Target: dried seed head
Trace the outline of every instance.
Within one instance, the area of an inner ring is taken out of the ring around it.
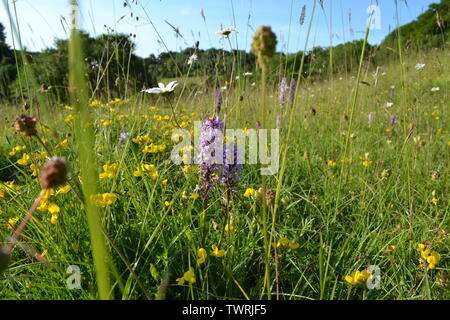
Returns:
[[[21,133],[26,136],[32,136],[37,134],[36,128],[37,118],[34,116],[32,116],[21,115],[16,118],[16,121],[14,125],[15,130]]]
[[[273,33],[270,26],[259,26],[256,31],[253,38],[252,45],[252,51],[258,58],[258,62],[261,67],[265,66],[270,58],[272,58],[275,52],[275,49],[277,42],[275,33]]]
[[[0,251],[0,275],[8,268],[10,259],[10,255],[9,254],[4,252],[1,249]]]
[[[64,158],[54,157],[48,161],[42,168],[40,174],[40,179],[41,185],[43,189],[48,189],[56,187],[62,184],[66,181],[67,172],[66,163]]]
[[[271,189],[267,189],[265,193],[265,196],[267,205],[271,205],[273,202],[275,198],[276,193],[275,191]]]

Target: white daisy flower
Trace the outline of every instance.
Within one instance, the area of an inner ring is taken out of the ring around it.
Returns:
[[[252,76],[254,74],[251,72],[246,72],[242,75],[246,77],[248,76]]]
[[[195,54],[191,55],[187,63],[189,65],[190,65],[197,61],[198,59],[198,58],[197,54],[193,53]]]
[[[221,36],[223,37],[227,37],[232,33],[238,33],[234,26],[230,26],[230,27],[222,29],[217,31],[216,34]]]
[[[440,90],[440,87],[435,87],[431,88],[432,93],[433,92],[436,92]]]
[[[385,108],[386,106],[388,108],[393,106],[395,104],[392,102],[386,102],[385,104]]]
[[[155,88],[151,88],[142,90],[142,92],[144,92],[152,94],[165,94],[173,92],[177,85],[178,85],[177,81],[172,81],[166,86],[162,83],[158,83],[159,87]]]
[[[418,70],[419,70],[425,67],[425,64],[421,63],[417,63],[415,66],[415,69]]]

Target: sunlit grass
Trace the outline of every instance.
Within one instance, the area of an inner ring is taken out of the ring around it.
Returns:
[[[220,184],[208,198],[203,198],[198,189],[199,175],[196,168],[173,164],[170,153],[175,144],[170,135],[181,124],[190,131],[194,121],[203,121],[215,113],[215,88],[201,76],[158,79],[165,84],[176,79],[180,84],[171,96],[163,97],[129,90],[122,96],[92,94],[86,83],[82,44],[76,30],[72,30],[70,46],[70,104],[48,101],[44,93],[40,93],[40,106],[53,112],[41,112],[38,131],[43,143],[14,133],[12,126],[19,109],[13,105],[2,105],[0,148],[0,237],[5,243],[41,189],[35,173],[45,161],[44,143],[52,153],[67,159],[72,190],[56,190],[50,201],[60,209],[56,222],[49,209],[37,210],[22,236],[23,246],[14,247],[10,267],[0,278],[0,296],[9,299],[256,299],[262,298],[295,299],[448,299],[450,203],[449,199],[450,125],[448,95],[449,51],[434,50],[397,57],[403,62],[400,73],[397,59],[385,65],[375,81],[372,68],[366,69],[361,54],[358,73],[338,74],[319,82],[299,77],[294,106],[279,107],[278,75],[256,71],[251,81],[242,76],[233,89],[224,90],[221,117],[226,117],[227,128],[256,128],[258,121],[268,128],[277,128],[277,115],[281,115],[280,127],[282,140],[281,174],[265,177],[264,185],[257,165],[244,165],[236,192],[231,194]],[[381,288],[369,290],[364,282],[358,283],[356,271],[365,270],[371,264],[381,269]],[[71,290],[66,285],[69,265],[78,265],[82,271],[81,290]],[[434,266],[428,255],[417,249],[421,242],[441,256]],[[274,196],[263,211],[260,188],[273,191]],[[219,75],[215,80],[223,87],[229,79],[229,75]],[[302,74],[303,62],[299,71],[282,74],[289,79]],[[423,69],[414,68],[417,63],[426,63]],[[37,105],[26,112],[37,112]],[[29,82],[30,89],[39,86]]]

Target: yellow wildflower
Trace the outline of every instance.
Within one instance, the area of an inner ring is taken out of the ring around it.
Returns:
[[[218,250],[220,249],[215,245],[212,245],[212,250],[213,250],[210,254],[211,256],[218,257],[223,257],[225,253],[226,252],[222,249]]]
[[[58,216],[59,215],[54,214],[56,215],[52,215],[50,219],[50,222],[55,225],[57,224]]]
[[[371,275],[365,268],[363,271],[356,271],[353,276],[348,275],[348,276],[345,277],[345,279],[348,283],[352,285],[356,285],[361,284],[367,282],[367,281]]]
[[[32,172],[31,175],[35,177],[37,177],[39,173],[39,169],[37,167],[33,162],[31,165],[30,163],[30,168]]]
[[[68,146],[69,144],[69,143],[68,139],[64,139],[63,141],[59,142],[56,146],[56,148],[64,148]]]
[[[151,141],[151,138],[147,135],[142,135],[144,136],[139,136],[135,138],[132,139],[133,142],[138,144],[147,143]]]
[[[362,157],[360,157],[361,162],[362,160],[362,165],[366,167],[370,166],[372,163],[373,162],[369,160],[369,154],[368,152]]]
[[[432,205],[436,205],[435,206],[438,204],[439,200],[440,199],[438,199],[434,197],[433,197],[431,201],[430,201]]]
[[[176,280],[179,286],[180,285],[184,285],[185,282],[195,283],[196,281],[195,273],[193,268],[190,268],[189,270],[185,272],[182,278],[177,278]]]
[[[64,120],[64,122],[68,123],[69,122],[75,120],[75,117],[74,116],[70,114],[70,115],[67,116]]]
[[[203,248],[199,248],[198,251],[198,256],[197,263],[201,264],[204,263],[207,257],[207,253],[205,249]]]
[[[108,206],[112,204],[116,201],[117,197],[117,195],[113,193],[105,193],[101,194],[95,194],[93,198],[96,205],[100,207],[104,207]]]
[[[367,166],[371,165],[372,161],[366,160],[362,162],[362,165],[366,167],[369,167]]]
[[[110,104],[117,104],[121,103],[121,99],[119,98],[115,98],[114,100],[110,101]]]
[[[9,153],[10,156],[12,156],[16,155],[16,153],[20,152],[26,149],[26,146],[15,146],[17,147],[13,147],[13,148]]]
[[[245,197],[254,197],[256,194],[256,190],[252,188],[247,188],[244,194],[242,195]]]
[[[21,159],[17,160],[17,162],[19,165],[26,166],[28,165],[31,159],[30,155],[26,153],[24,153]]]
[[[417,248],[415,249],[420,252],[421,251],[425,250],[427,247],[427,245],[423,243],[419,243]]]
[[[225,232],[230,233],[232,233],[234,230],[234,226],[230,224],[226,224],[225,228]]]
[[[111,120],[100,120],[101,123],[105,126],[111,126],[113,123],[113,121]]]
[[[434,269],[437,263],[439,262],[440,258],[440,254],[438,252],[432,251],[428,257],[426,259],[429,265],[427,266],[431,269]]]
[[[197,193],[190,193],[192,194],[188,197],[191,199],[195,199],[194,200],[199,198],[199,194]]]
[[[60,207],[54,203],[52,203],[48,205],[47,210],[49,213],[53,215],[57,215],[60,211]]]
[[[280,238],[277,242],[276,246],[279,248],[289,248],[293,250],[297,249],[301,246],[298,243],[294,242],[293,241],[288,239],[287,237]]]
[[[35,255],[34,255],[37,260],[42,260],[44,257],[48,252],[47,248],[46,250],[44,250],[41,254],[35,253]]]
[[[41,211],[47,211],[48,207],[48,205],[46,201],[41,200],[40,204],[39,205],[36,209],[36,210]]]
[[[288,245],[289,241],[289,239],[285,237],[282,238],[277,241],[277,247],[286,247]]]
[[[332,160],[327,160],[327,164],[329,167],[333,167],[336,166],[336,162],[335,162]]]
[[[69,192],[71,190],[71,186],[69,185],[65,185],[67,186],[61,187],[59,188],[57,192],[61,194],[65,194]]]
[[[101,104],[101,102],[97,100],[95,100],[91,102],[90,105],[91,107],[95,107]]]
[[[104,171],[105,172],[100,173],[99,176],[100,179],[109,178],[113,178],[115,177],[118,165],[114,163],[112,164],[107,163],[102,167]]]
[[[17,222],[19,219],[19,217],[13,217],[15,218],[11,218],[9,219],[7,225],[6,223],[6,227],[10,230],[12,230],[14,226]]]
[[[152,164],[142,164],[141,167],[134,171],[133,174],[136,177],[140,177],[144,175],[148,176],[149,177],[154,180],[158,178],[159,175],[157,170],[155,166]]]

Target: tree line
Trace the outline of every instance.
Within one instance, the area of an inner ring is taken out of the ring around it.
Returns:
[[[213,48],[205,50],[198,49],[198,43],[192,47],[176,52],[163,52],[158,55],[152,54],[144,58],[135,55],[135,46],[132,36],[121,34],[104,34],[94,38],[86,33],[82,33],[85,49],[87,77],[90,87],[96,96],[108,98],[122,96],[128,92],[133,92],[156,85],[161,79],[176,78],[187,75],[201,79],[207,84],[224,85],[216,79],[228,79],[232,71],[237,77],[245,72],[257,73],[255,56],[251,53],[240,50],[227,51]],[[58,101],[67,101],[68,73],[68,40],[56,39],[54,48],[48,48],[40,52],[21,52],[13,50],[7,45],[4,26],[0,22],[0,101],[23,101],[34,95],[29,89],[38,86]],[[398,55],[398,34],[402,35],[400,43],[402,50],[424,50],[435,47],[445,48],[450,41],[450,0],[443,0],[437,4],[431,4],[427,10],[412,22],[394,30],[377,46],[366,45],[365,62],[367,67],[381,65]],[[315,47],[305,54],[305,77],[317,79],[325,78],[332,74],[351,72],[357,68],[363,44],[361,39],[331,47]],[[289,54],[277,53],[271,63],[272,74],[275,80],[284,75],[297,76],[301,59],[302,52]]]

